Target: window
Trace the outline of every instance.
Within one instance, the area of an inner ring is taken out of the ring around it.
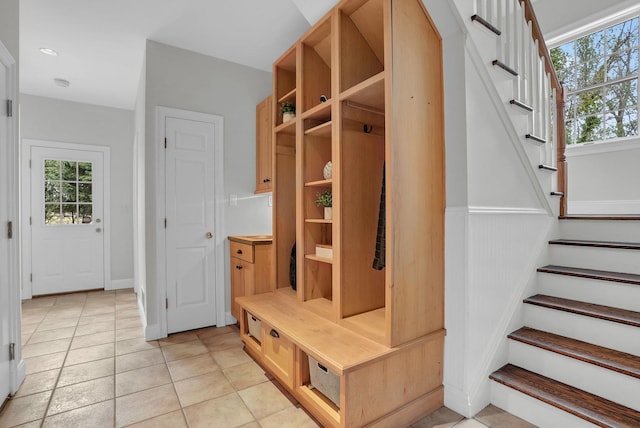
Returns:
[[[564,44],[551,50],[551,57],[559,78],[563,82],[567,96],[565,109],[566,139],[567,144],[576,144],[638,135],[638,86],[639,42],[638,31],[639,17],[634,18]]]
[[[44,220],[45,224],[83,224],[92,223],[92,163],[63,160],[44,160]]]

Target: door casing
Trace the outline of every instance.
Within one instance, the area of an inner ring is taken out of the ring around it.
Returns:
[[[0,185],[6,186],[6,197],[8,220],[13,222],[13,238],[8,240],[8,260],[2,260],[0,266],[7,269],[7,276],[9,285],[7,306],[8,312],[8,326],[0,325],[8,334],[9,342],[15,344],[15,359],[9,362],[9,394],[15,394],[26,376],[26,367],[22,358],[21,327],[20,259],[20,248],[19,189],[19,171],[18,118],[19,114],[17,65],[13,57],[0,40],[0,65],[6,68],[6,81],[0,83],[6,86],[7,99],[12,100],[12,117],[8,117],[6,134],[7,142],[5,156],[0,157]],[[0,233],[7,233],[7,224],[1,224]],[[3,105],[6,100],[1,100]]]
[[[215,253],[215,286],[216,308],[216,325],[220,327],[229,324],[225,309],[224,252],[224,178],[223,163],[224,155],[223,150],[224,142],[223,117],[215,115],[166,107],[156,106],[156,143],[154,147],[156,163],[155,189],[156,201],[154,218],[156,237],[156,255],[157,301],[156,303],[159,316],[159,326],[153,326],[147,325],[145,332],[146,341],[166,337],[168,332],[166,301],[167,292],[166,259],[166,230],[164,226],[164,220],[166,216],[165,183],[165,157],[164,143],[166,118],[171,117],[181,119],[212,123],[216,130],[214,151],[215,157],[214,173],[215,177],[214,191],[215,195],[215,223],[214,227]]]

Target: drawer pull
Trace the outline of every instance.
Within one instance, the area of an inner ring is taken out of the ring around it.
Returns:
[[[326,374],[328,373],[328,371],[327,367],[324,366],[319,363],[317,363],[317,365],[318,369],[319,369]]]
[[[279,338],[279,334],[276,330],[272,329],[271,328],[270,335],[271,336],[275,338]]]
[[[269,178],[265,178],[263,181],[263,183],[269,183],[271,180]]]
[[[256,318],[253,316],[251,316],[252,321],[257,322],[258,321],[257,318]]]
[[[236,268],[237,270],[241,270],[244,268],[242,266],[236,265],[235,269]]]
[[[235,252],[238,254],[242,255],[243,253],[244,252],[240,249],[239,249]]]

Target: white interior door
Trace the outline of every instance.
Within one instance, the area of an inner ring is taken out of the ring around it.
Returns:
[[[167,315],[167,332],[171,333],[209,326],[216,325],[215,284],[215,242],[213,235],[215,220],[214,165],[215,157],[214,153],[216,133],[215,125],[211,123],[167,117],[165,124],[166,150],[165,164],[166,241]]]
[[[104,152],[34,146],[31,149],[31,202],[32,294],[37,295],[105,288],[104,261]]]
[[[8,193],[8,186],[6,170],[7,149],[9,145],[8,136],[8,119],[6,111],[3,107],[0,111],[0,164],[3,170],[0,174],[0,219],[2,227],[0,229],[0,407],[10,392],[10,368],[9,353],[10,333],[9,328],[11,324],[10,320],[9,275],[9,240],[4,229],[9,216],[8,205],[9,200]],[[0,63],[0,100],[3,104],[8,98],[7,71],[6,67]]]

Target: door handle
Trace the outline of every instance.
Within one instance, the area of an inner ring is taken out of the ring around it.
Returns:
[[[102,232],[102,229],[100,228],[96,228],[96,232],[98,233]]]
[[[213,237],[213,236],[212,232],[207,232],[206,234],[206,238],[208,239],[212,239]]]

